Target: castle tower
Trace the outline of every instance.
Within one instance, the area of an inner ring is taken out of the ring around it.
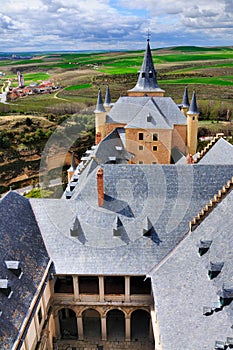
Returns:
[[[186,117],[187,115],[187,113],[190,106],[188,94],[188,89],[186,85],[184,92],[182,103],[181,108],[181,110]]]
[[[198,118],[199,114],[196,101],[196,93],[194,90],[192,97],[191,104],[188,112],[187,113],[187,143],[188,153],[192,155],[196,153],[197,143],[198,120]]]
[[[105,134],[105,129],[106,115],[106,111],[103,104],[102,95],[100,90],[99,88],[97,102],[95,112],[94,110],[95,116],[95,120],[96,138],[95,143],[97,144],[104,138]]]
[[[18,86],[19,88],[23,88],[24,86],[24,79],[23,74],[19,71],[17,72]]]
[[[111,108],[111,98],[109,86],[107,85],[106,89],[105,100],[104,105],[103,105],[107,113],[108,112],[109,112]]]
[[[157,80],[157,73],[154,66],[150,47],[149,38],[147,40],[147,46],[144,57],[141,69],[139,72],[138,80],[136,85],[133,89],[129,90],[128,91],[128,96],[145,96],[143,95],[152,96],[164,96],[165,91],[161,89],[158,85]]]

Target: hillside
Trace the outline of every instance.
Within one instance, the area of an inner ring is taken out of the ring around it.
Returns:
[[[130,88],[137,82],[137,72],[141,66],[144,50],[138,51],[129,51],[89,53],[39,53],[33,54],[32,58],[0,60],[0,72],[6,75],[0,76],[0,89],[4,90],[8,79],[11,79],[11,88],[17,87],[17,70],[24,74],[25,85],[40,83],[45,80],[49,80],[60,87],[58,91],[47,94],[37,94],[16,99],[6,104],[0,103],[0,167],[1,171],[0,184],[0,191],[4,192],[11,185],[19,187],[29,183],[38,182],[38,172],[41,154],[47,140],[58,126],[61,128],[62,122],[74,114],[79,116],[80,126],[80,133],[88,125],[86,133],[81,134],[81,141],[73,148],[81,155],[80,148],[83,143],[82,150],[93,143],[93,113],[99,86],[104,92],[107,82],[110,87],[113,102],[121,95],[125,95]],[[182,99],[184,86],[189,85],[189,91],[197,90],[198,106],[201,113],[200,119],[221,120],[232,118],[233,108],[233,47],[202,47],[184,46],[179,47],[163,48],[153,50],[153,58],[158,74],[159,85],[166,91],[166,96],[170,96],[179,104]]]

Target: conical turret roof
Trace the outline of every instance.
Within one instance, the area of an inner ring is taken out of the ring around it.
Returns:
[[[102,97],[101,91],[99,88],[98,94],[96,108],[94,112],[95,113],[107,112],[106,111],[104,107]]]
[[[109,86],[107,85],[106,89],[106,93],[105,98],[104,106],[110,106],[111,102],[111,98]]]
[[[196,96],[196,92],[194,91],[193,93],[191,102],[189,110],[187,113],[188,114],[199,114],[198,108],[197,107]]]
[[[144,93],[151,91],[159,91],[163,92],[165,91],[159,88],[157,81],[157,73],[155,69],[152,57],[149,39],[147,39],[147,45],[142,65],[139,74],[137,83],[135,87],[128,91],[135,91],[146,92]]]
[[[190,105],[189,100],[188,93],[188,89],[186,85],[184,92],[182,103],[182,107],[185,108],[189,108]]]

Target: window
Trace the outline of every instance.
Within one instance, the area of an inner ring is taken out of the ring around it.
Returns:
[[[155,161],[153,161],[152,164],[157,164],[157,162]]]
[[[193,122],[195,120],[195,116],[193,116],[192,120],[193,118]]]
[[[143,164],[143,161],[139,161],[139,164]]]
[[[125,292],[125,278],[122,276],[105,276],[104,279],[104,286],[105,294],[124,294]]]
[[[152,78],[153,76],[153,72],[151,71],[149,71],[149,78]]]
[[[79,283],[79,292],[82,294],[99,294],[99,280],[97,276],[80,276],[78,277]]]
[[[57,293],[73,293],[73,280],[72,276],[61,276],[57,277],[54,288],[54,292]]]
[[[145,72],[142,72],[142,78],[145,78]]]
[[[153,133],[153,141],[158,141],[158,134],[157,133]]]
[[[41,307],[40,307],[37,314],[39,325],[41,323],[42,319],[42,314]]]
[[[130,294],[150,294],[151,292],[151,282],[149,278],[146,278],[146,276],[131,276],[130,279]]]
[[[153,146],[153,151],[157,151],[157,146]]]
[[[143,140],[143,133],[141,131],[138,135],[138,139],[141,140]]]
[[[143,145],[139,145],[139,150],[143,150]]]

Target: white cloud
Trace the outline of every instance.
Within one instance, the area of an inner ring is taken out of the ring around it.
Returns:
[[[189,0],[189,3],[185,0],[161,0],[157,3],[153,0],[135,0],[131,2],[124,0],[88,0],[60,0],[8,0],[0,11],[0,43],[2,51],[32,50],[65,49],[69,50],[92,49],[122,48],[142,48],[145,44],[146,32],[149,28],[152,34],[151,41],[157,46],[183,45],[187,44],[198,45],[217,45],[213,34],[214,32],[219,41],[222,34],[222,45],[232,45],[232,25],[233,19],[232,0]]]

